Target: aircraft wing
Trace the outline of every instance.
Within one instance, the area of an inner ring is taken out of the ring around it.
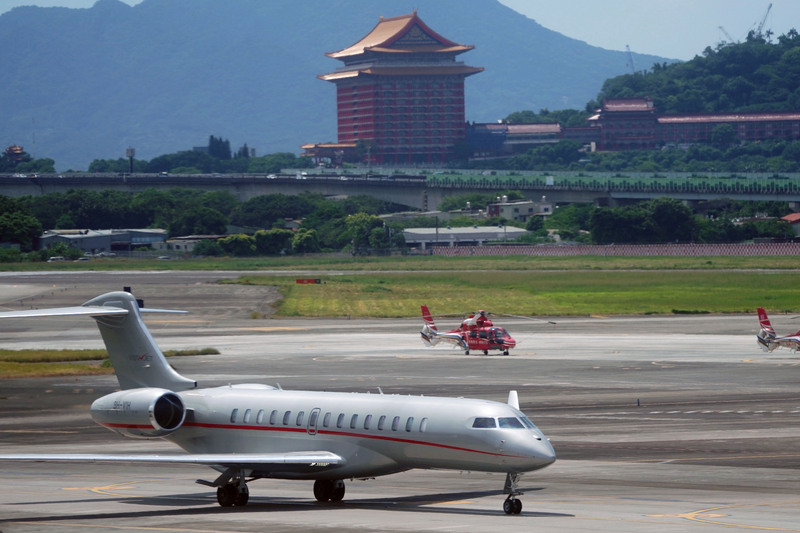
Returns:
[[[308,451],[304,452],[237,454],[193,454],[169,455],[83,454],[0,454],[0,461],[37,461],[60,462],[93,462],[150,463],[185,464],[249,468],[274,465],[319,466],[326,466],[344,464],[345,460],[340,456],[331,452],[323,451]]]
[[[78,316],[94,316],[113,315],[128,314],[127,309],[108,307],[102,307],[96,306],[92,307],[80,306],[68,307],[11,311],[0,312],[0,318],[18,318],[41,317]]]

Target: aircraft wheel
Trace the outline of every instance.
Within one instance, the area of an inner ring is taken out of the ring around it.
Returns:
[[[314,483],[313,490],[315,498],[320,502],[325,502],[330,501],[334,488],[334,482],[330,480],[316,480]]]
[[[507,356],[509,355],[509,351],[507,350],[506,349],[503,353],[503,355]]]
[[[245,484],[239,491],[238,489],[234,501],[234,506],[244,506],[248,504],[249,498],[249,489]]]
[[[522,509],[522,504],[521,500],[515,499],[513,500],[512,509],[513,514],[520,514]]]
[[[483,350],[484,355],[488,355],[489,351],[488,353],[488,350]]]
[[[239,493],[237,486],[234,484],[229,483],[217,488],[217,499],[220,506],[225,507],[232,507],[236,502],[237,497]]]
[[[470,351],[469,350],[465,350],[464,354],[467,355],[469,355]]]
[[[503,504],[503,509],[505,513],[509,515],[513,513],[513,500],[509,499],[506,499]]]
[[[342,480],[338,480],[334,482],[333,489],[331,493],[330,500],[332,502],[341,502],[345,494],[345,485]]]

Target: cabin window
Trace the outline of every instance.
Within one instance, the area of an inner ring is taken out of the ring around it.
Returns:
[[[238,409],[234,408],[236,409],[233,409],[231,414],[230,421],[231,423],[235,423],[238,415]]]
[[[427,430],[428,418],[423,418],[420,423],[420,432],[426,432]]]
[[[410,432],[412,430],[414,419],[414,417],[409,417],[407,420],[405,429],[406,429],[407,432]]]
[[[260,409],[257,414],[256,421],[256,423],[260,425],[263,423],[265,412],[263,409]]]
[[[327,428],[328,426],[329,428],[331,417],[331,412],[326,412],[323,418],[323,426]]]
[[[291,416],[291,411],[286,411],[283,418],[283,425],[289,425]]]
[[[277,421],[278,412],[277,410],[273,410],[271,413],[269,421],[270,426],[271,425],[275,425]]]
[[[524,428],[524,426],[518,418],[514,417],[500,417],[498,420],[500,428]]]
[[[475,428],[496,428],[496,423],[494,418],[479,417],[474,420],[472,427]]]
[[[296,421],[296,425],[298,426],[302,426],[304,418],[304,411],[300,411],[297,416]]]
[[[243,418],[243,422],[245,423],[249,423],[250,421],[251,413],[251,409],[247,409],[244,414]]]
[[[400,418],[399,416],[395,416],[393,419],[392,424],[392,431],[397,431],[399,426]]]
[[[337,428],[342,428],[344,423],[345,415],[344,413],[340,413],[337,419]]]
[[[378,430],[383,430],[384,428],[386,417],[385,415],[382,415],[379,419],[377,427]]]
[[[371,422],[372,418],[372,415],[370,414],[368,415],[366,415],[364,422],[364,429],[366,430],[370,429]]]
[[[351,418],[350,424],[350,428],[354,430],[357,426],[358,420],[358,416],[357,414],[353,414]]]
[[[317,423],[317,420],[319,412],[318,410],[314,410],[310,413],[309,422],[309,427],[316,427]]]

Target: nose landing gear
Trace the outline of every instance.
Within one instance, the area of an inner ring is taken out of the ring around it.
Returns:
[[[524,494],[518,489],[518,484],[520,476],[518,473],[513,473],[509,472],[507,475],[504,488],[504,493],[508,495],[503,504],[504,513],[509,515],[514,514],[520,514],[522,509],[522,502],[515,497],[520,496]]]

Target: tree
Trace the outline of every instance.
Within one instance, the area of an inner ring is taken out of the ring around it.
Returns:
[[[308,253],[319,252],[320,250],[316,231],[312,229],[305,229],[301,228],[295,233],[291,243],[293,253]]]
[[[218,240],[221,247],[226,253],[236,256],[252,256],[256,254],[256,246],[254,238],[245,234],[233,234]]]
[[[723,149],[732,145],[736,139],[736,132],[732,125],[728,124],[718,124],[712,129],[710,138],[711,142],[715,147]]]
[[[40,222],[32,216],[19,211],[0,213],[0,242],[18,244],[21,250],[26,252],[31,251],[36,240],[42,233],[42,226]]]
[[[691,241],[695,230],[694,218],[691,209],[679,200],[667,197],[663,197],[652,200],[645,205],[655,226],[657,242],[684,242]]]
[[[275,255],[292,251],[292,242],[294,234],[291,230],[283,229],[272,229],[270,230],[259,230],[254,235],[257,252],[261,255]]]
[[[204,235],[219,235],[225,233],[228,223],[227,217],[218,211],[208,207],[199,206],[182,210],[179,215],[170,222],[168,230],[171,236]]]
[[[353,249],[357,250],[370,247],[369,239],[373,228],[380,227],[383,225],[383,221],[376,216],[365,213],[357,213],[346,217],[345,222],[346,232],[352,244]]]
[[[209,156],[219,160],[231,160],[231,153],[230,142],[227,140],[210,135],[207,150]]]

